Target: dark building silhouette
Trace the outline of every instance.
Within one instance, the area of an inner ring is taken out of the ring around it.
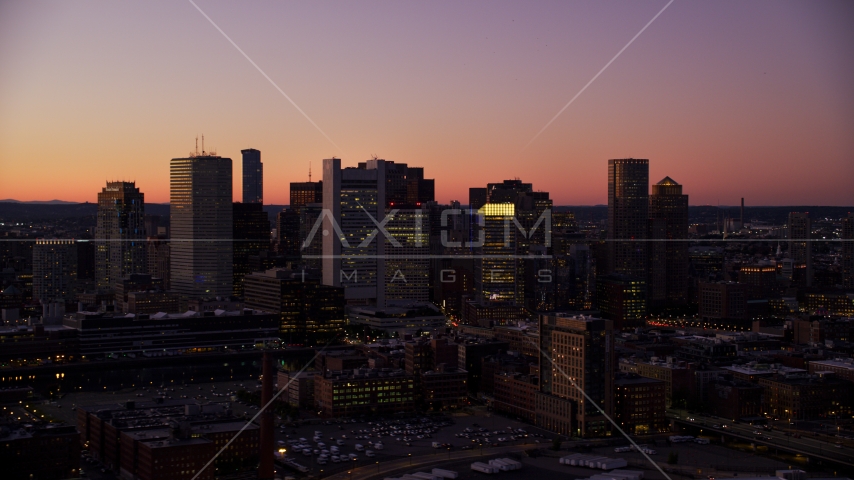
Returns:
[[[688,231],[688,196],[682,194],[682,186],[668,177],[652,186],[652,193],[649,198],[650,233],[649,237],[652,241],[648,247],[650,252],[649,275],[647,283],[648,289],[648,307],[659,307],[669,305],[679,305],[687,303],[688,251],[687,235]]]
[[[854,213],[850,212],[843,218],[842,241],[842,282],[844,287],[850,289],[854,289]]]
[[[95,232],[96,258],[96,282],[99,287],[110,288],[126,275],[145,272],[147,268],[145,242],[145,218],[144,195],[136,186],[134,182],[109,182],[98,194],[98,205],[97,224]]]
[[[792,280],[797,280],[801,286],[812,286],[813,273],[812,262],[812,246],[810,241],[811,235],[811,220],[808,212],[790,212],[788,220],[789,255],[793,262],[793,268],[797,269],[800,268],[804,269],[804,275],[796,279],[794,275]]]
[[[648,245],[647,238],[650,225],[649,214],[649,162],[645,159],[612,159],[608,161],[608,221],[607,226],[608,272],[633,277],[645,285],[648,274]],[[646,291],[642,296],[646,299]]]
[[[293,207],[289,207],[278,213],[276,217],[276,252],[280,255],[293,259],[299,258],[300,254],[300,215],[297,208]]]
[[[307,204],[314,203],[322,203],[323,199],[323,185],[322,181],[314,182],[294,182],[290,183],[290,208],[298,211],[299,208]]]
[[[250,271],[249,256],[258,255],[261,251],[269,249],[270,237],[270,224],[267,213],[263,211],[263,205],[259,203],[233,203],[233,296],[243,296],[243,279]]]
[[[242,187],[243,203],[256,203],[263,204],[263,166],[260,156],[260,151],[255,149],[245,149],[241,151],[242,155]]]
[[[308,272],[279,269],[272,269],[265,272],[258,272],[248,275],[245,279],[245,301],[247,307],[272,312],[279,316],[279,332],[283,342],[290,345],[313,345],[322,344],[341,334],[346,321],[344,293],[344,288],[322,285],[316,278],[312,278]]]

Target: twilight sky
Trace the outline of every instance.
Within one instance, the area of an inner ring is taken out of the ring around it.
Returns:
[[[205,148],[234,159],[235,199],[240,199],[240,149],[259,148],[265,167],[265,203],[288,203],[288,182],[306,180],[310,162],[318,180],[323,157],[339,156],[346,167],[374,156],[425,167],[426,176],[436,179],[437,201],[467,200],[468,188],[517,177],[551,193],[556,204],[607,203],[607,158],[650,158],[651,183],[668,175],[683,184],[692,204],[736,204],[743,195],[748,205],[854,205],[854,3],[847,1],[675,1],[526,149],[528,142],[668,1],[482,1],[234,2],[195,0],[200,8],[339,146],[338,150],[189,2],[26,1],[0,2],[0,199],[94,201],[106,180],[135,180],[150,202],[168,202],[170,158],[186,156],[194,148],[195,136],[205,134]]]

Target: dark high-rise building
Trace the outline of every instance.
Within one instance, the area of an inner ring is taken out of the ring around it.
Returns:
[[[126,275],[145,272],[147,268],[145,244],[146,233],[144,224],[145,220],[144,195],[135,186],[134,182],[108,182],[106,187],[98,194],[98,205],[97,224],[95,234],[96,256],[96,282],[99,287],[110,288]]]
[[[255,149],[245,149],[241,151],[242,155],[242,187],[243,203],[256,203],[263,204],[263,166],[260,156],[260,151]]]
[[[255,272],[245,277],[245,301],[247,307],[272,312],[279,315],[280,321],[279,333],[283,342],[290,345],[315,345],[325,343],[342,333],[346,322],[344,288],[323,285],[316,279],[310,278],[307,272],[274,269],[264,272]]]
[[[539,278],[531,269],[549,268],[549,262],[534,262],[524,258],[530,255],[548,256],[551,245],[551,213],[552,203],[548,192],[534,192],[531,184],[517,179],[488,184],[485,190],[486,202],[478,210],[480,218],[474,230],[477,241],[483,240],[482,246],[476,249],[475,270],[475,285],[480,302],[494,301],[510,302],[518,306],[531,305],[535,306],[550,305],[555,302],[538,300],[538,293],[547,294],[531,287],[527,289],[530,293],[526,299],[526,279],[530,282],[537,282]]]
[[[572,423],[574,436],[584,437],[605,436],[610,433],[610,422],[588,400],[579,389],[583,390],[607,415],[613,417],[615,356],[613,327],[610,320],[581,316],[540,315],[540,393],[571,401],[574,405]]]
[[[170,289],[170,243],[165,237],[159,236],[150,236],[147,240],[147,254],[148,268],[147,272],[152,276],[163,280],[164,288]]]
[[[811,286],[813,274],[812,265],[812,246],[810,241],[811,235],[811,220],[808,213],[794,212],[790,212],[788,219],[789,255],[793,262],[793,268],[805,268],[805,275],[800,279],[800,283],[804,286]]]
[[[645,279],[647,275],[647,235],[649,219],[649,164],[647,159],[613,159],[608,161],[608,215],[607,236],[609,251],[609,272]]]
[[[301,207],[295,207],[291,206],[278,213],[276,217],[276,250],[279,255],[283,255],[292,259],[299,258],[300,254],[300,215],[298,212]],[[292,201],[293,199],[293,189],[292,192]]]
[[[627,275],[612,274],[599,276],[596,280],[596,297],[597,305],[603,317],[613,321],[614,327],[616,331],[628,330],[643,326],[646,309],[645,288],[644,280]]]
[[[854,288],[854,212],[850,212],[843,218],[842,239],[842,280],[844,288]]]
[[[75,240],[57,239],[40,239],[35,242],[33,249],[33,300],[45,304],[56,302],[71,304],[74,299],[74,292],[77,281],[77,246]]]
[[[687,300],[688,256],[688,244],[685,240],[688,232],[688,196],[682,194],[682,186],[666,176],[664,179],[652,186],[652,193],[649,198],[649,212],[651,229],[650,237],[653,241],[648,247],[651,252],[663,253],[663,258],[659,260],[655,255],[650,255],[648,287],[648,306],[654,307],[685,304]],[[655,276],[660,270],[661,274]]]
[[[290,183],[290,202],[289,207],[297,211],[301,207],[307,204],[314,203],[323,203],[323,181],[316,182],[294,182]]]
[[[233,289],[232,239],[233,235],[232,210],[232,160],[203,152],[189,157],[172,159],[170,166],[170,222],[171,240],[170,251],[171,289],[183,297],[231,296]]]
[[[469,201],[470,209],[474,210],[478,210],[486,203],[487,199],[487,188],[482,188],[474,187],[469,189]]]
[[[407,299],[427,299],[429,294],[428,261],[424,258],[428,252],[429,220],[423,204],[433,200],[432,181],[423,179],[423,169],[380,159],[375,159],[359,163],[357,168],[341,168],[340,159],[332,158],[323,161],[323,209],[329,214],[323,216],[323,229],[331,234],[321,237],[317,223],[313,224],[304,242],[304,256],[309,244],[320,242],[323,246],[323,284],[345,287],[346,298],[354,303],[374,303],[379,306],[386,306],[386,300]],[[403,269],[396,268],[395,261],[409,260],[424,270],[424,274],[407,277]],[[389,239],[385,234],[379,235],[376,227],[380,222],[406,234]],[[405,294],[392,283],[406,282]]]
[[[244,277],[250,272],[249,257],[253,255],[259,255],[261,251],[269,249],[270,239],[270,224],[269,219],[261,203],[233,203],[233,295],[238,296],[243,296],[243,285]]]

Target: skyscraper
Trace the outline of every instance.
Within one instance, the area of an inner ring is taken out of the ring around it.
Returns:
[[[388,273],[388,260],[407,260],[420,265],[421,260],[413,249],[426,255],[429,251],[426,239],[430,231],[425,212],[420,213],[422,204],[432,200],[432,180],[423,180],[423,169],[380,159],[374,159],[359,163],[357,168],[341,168],[340,159],[332,158],[323,161],[323,194],[322,233],[317,222],[306,237],[305,244],[323,241],[323,284],[345,287],[345,298],[352,303],[374,303],[378,306],[386,306],[386,301],[399,299],[396,293],[387,299],[386,293],[393,279],[395,283],[404,281],[405,273],[396,268]],[[405,298],[425,298],[429,297],[428,264],[425,257],[423,267],[425,274],[406,279]],[[386,225],[398,231],[399,235],[391,234]],[[391,290],[402,292],[396,285]]]
[[[73,302],[77,277],[77,246],[75,240],[55,239],[38,239],[33,247],[33,300],[45,304],[58,301],[62,303],[69,304]]]
[[[243,203],[256,203],[263,204],[263,166],[260,156],[260,151],[255,149],[242,149],[242,171],[243,181],[242,185]]]
[[[245,276],[251,272],[249,261],[250,256],[259,255],[261,251],[270,249],[270,221],[261,203],[237,203],[233,204],[232,220],[233,284],[233,294],[239,297],[243,296],[244,290],[243,285]]]
[[[854,288],[854,212],[850,212],[843,218],[842,239],[842,280],[844,288]]]
[[[232,160],[203,152],[186,158],[173,158],[170,165],[171,284],[173,291],[184,297],[230,296],[232,292]]]
[[[654,249],[663,253],[663,260],[650,256],[649,272],[652,274],[647,282],[648,294],[648,305],[658,307],[666,305],[681,305],[687,303],[688,255],[688,244],[685,240],[688,232],[688,196],[682,194],[682,186],[667,176],[652,187],[652,194],[649,198],[649,214],[651,222],[650,237],[653,241],[649,247],[650,251]],[[652,275],[660,270],[663,275]]]
[[[511,302],[521,307],[525,305],[525,278],[536,280],[536,275],[530,275],[530,270],[541,266],[542,262],[536,263],[524,257],[535,254],[548,258],[551,236],[551,202],[548,192],[534,192],[532,184],[516,179],[487,184],[485,202],[479,209],[479,218],[475,229],[478,241],[483,240],[482,246],[476,249],[475,272],[476,288],[481,301],[494,301]],[[476,193],[474,189],[470,189],[470,194]]]
[[[135,186],[134,182],[109,182],[98,194],[98,209],[95,239],[96,251],[96,282],[98,287],[113,288],[125,275],[147,272],[144,195]]]
[[[289,207],[297,212],[300,207],[310,203],[322,203],[323,199],[323,181],[313,182],[294,182],[290,183],[290,202]]]
[[[610,432],[610,423],[584,395],[579,388],[610,416],[613,416],[615,354],[612,321],[590,317],[557,315],[540,315],[540,392],[572,401],[576,406],[573,410],[574,416],[572,420],[574,435],[582,437],[605,436]]]
[[[611,273],[617,273],[645,279],[647,272],[647,246],[645,241],[648,229],[649,191],[649,165],[647,159],[633,159],[613,159],[608,161],[608,215],[607,236],[609,252],[609,269]]]
[[[812,285],[812,248],[810,240],[811,236],[811,220],[808,212],[790,212],[788,219],[789,255],[793,262],[793,268],[796,273],[793,276],[793,281],[800,285],[808,287]]]

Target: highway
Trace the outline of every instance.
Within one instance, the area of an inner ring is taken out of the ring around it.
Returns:
[[[792,436],[786,436],[781,430],[764,431],[761,426],[754,426],[742,423],[733,423],[727,420],[698,414],[689,414],[683,411],[668,410],[668,418],[677,422],[702,429],[702,434],[710,436],[721,433],[746,440],[753,443],[791,452],[834,461],[854,468],[854,449],[848,446],[841,446],[814,438],[806,437],[796,438]],[[753,433],[759,431],[761,436]]]

